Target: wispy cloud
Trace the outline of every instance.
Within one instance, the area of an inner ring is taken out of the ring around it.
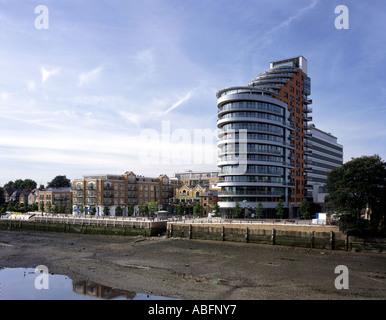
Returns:
[[[272,34],[281,29],[285,27],[287,27],[295,20],[299,18],[304,15],[307,11],[314,9],[318,3],[318,0],[313,0],[311,4],[308,6],[300,10],[295,14],[289,17],[281,23],[267,32],[266,35],[267,36]]]
[[[158,118],[159,117],[163,116],[167,114],[173,110],[179,107],[184,103],[188,101],[192,96],[193,95],[193,91],[189,91],[188,93],[177,101],[170,107],[167,110],[159,112],[158,114]]]
[[[79,81],[78,86],[80,87],[92,81],[97,78],[97,77],[102,70],[102,66],[101,66],[89,71],[81,73],[79,76]]]
[[[44,67],[42,67],[41,70],[42,79],[42,83],[44,83],[52,76],[56,74],[60,71],[60,68],[55,68],[51,70],[49,70]]]

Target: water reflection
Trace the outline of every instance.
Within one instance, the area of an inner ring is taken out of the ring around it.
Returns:
[[[36,290],[35,281],[40,274],[35,273],[35,269],[29,268],[6,268],[0,270],[0,300],[112,300],[169,300],[169,298],[138,293],[112,288],[97,283],[86,281],[76,281],[64,275],[48,274],[48,289]]]
[[[132,300],[136,297],[136,293],[112,288],[101,285],[96,283],[85,281],[72,281],[73,285],[73,292],[87,296],[95,298],[108,299],[123,298]]]

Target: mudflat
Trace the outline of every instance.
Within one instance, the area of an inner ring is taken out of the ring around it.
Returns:
[[[165,237],[134,237],[17,231],[0,231],[0,268],[34,268],[39,265],[46,265],[51,273],[67,275],[73,279],[91,281],[110,287],[128,291],[181,299],[200,300],[278,300],[289,299],[294,300],[339,299],[386,299],[386,253],[334,251],[266,245],[181,239],[169,239]],[[349,289],[335,289],[335,280],[339,275],[334,272],[338,265],[345,265],[349,271]]]

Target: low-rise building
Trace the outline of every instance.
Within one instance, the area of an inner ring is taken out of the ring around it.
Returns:
[[[180,173],[175,173],[175,177],[179,180],[182,185],[186,185],[192,187],[199,185],[208,189],[213,190],[221,190],[221,188],[216,185],[220,181],[219,174],[219,170],[211,171],[195,171],[190,170]]]
[[[210,190],[200,195],[200,205],[202,209],[202,215],[206,217],[209,213],[213,213],[215,209],[215,206],[218,202],[218,191],[216,190]]]
[[[139,212],[138,205],[144,205],[150,202],[158,202],[159,209],[167,209],[171,198],[173,197],[174,191],[178,186],[178,180],[174,178],[169,178],[166,174],[162,174],[157,177],[146,177],[142,175],[138,175],[131,171],[120,175],[105,174],[99,175],[89,175],[73,181],[73,207],[74,213],[79,212],[89,213],[99,215],[129,215],[129,207],[135,207],[134,212]]]
[[[38,210],[40,211],[56,213],[65,213],[71,205],[72,195],[72,188],[49,188],[45,189],[39,190],[38,195]]]

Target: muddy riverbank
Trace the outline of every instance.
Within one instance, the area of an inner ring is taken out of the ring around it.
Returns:
[[[240,243],[178,239],[169,239],[165,237],[134,237],[35,232],[29,231],[0,231],[0,268],[33,267],[45,264],[51,273],[67,275],[73,279],[97,282],[106,286],[123,290],[173,298],[199,300],[203,299],[218,300],[301,299],[305,300],[326,299],[386,299],[386,254],[380,253],[348,252]],[[346,265],[349,271],[349,290],[336,290],[334,283],[337,276],[334,272],[337,265]]]

